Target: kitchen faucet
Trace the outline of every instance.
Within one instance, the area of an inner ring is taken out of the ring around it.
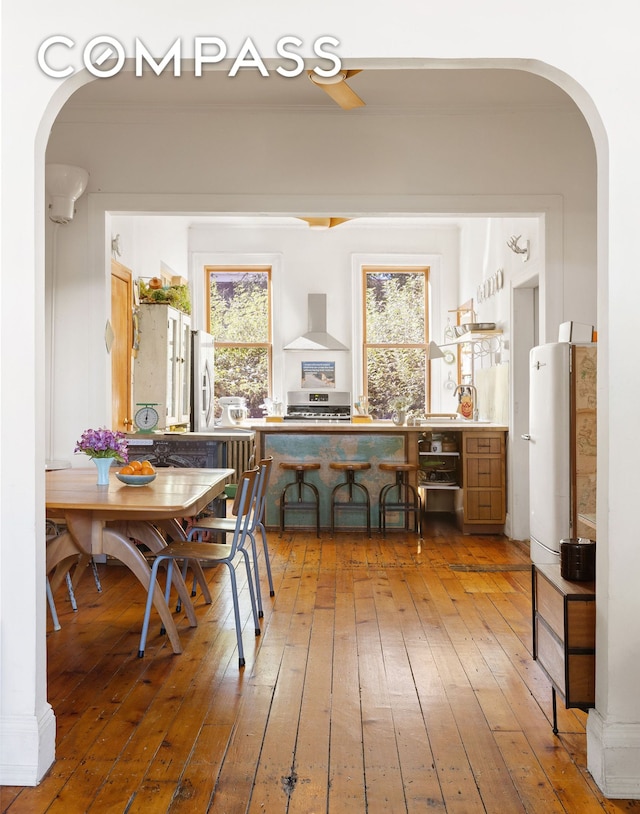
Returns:
[[[476,422],[479,418],[478,401],[477,388],[472,384],[458,384],[453,392],[454,397],[455,396],[465,389],[468,389],[472,391],[473,401],[474,406],[472,419]]]

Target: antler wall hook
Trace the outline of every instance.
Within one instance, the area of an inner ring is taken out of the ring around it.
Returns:
[[[511,236],[507,242],[507,246],[515,253],[522,256],[523,263],[529,259],[530,248],[530,244],[529,240],[526,240],[526,246],[524,247],[519,246],[518,243],[522,236]]]

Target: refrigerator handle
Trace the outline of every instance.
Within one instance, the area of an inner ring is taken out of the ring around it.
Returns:
[[[522,434],[521,437],[522,439],[527,441],[531,440],[531,438],[530,434]]]

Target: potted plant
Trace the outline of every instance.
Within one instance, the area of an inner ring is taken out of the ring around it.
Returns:
[[[125,434],[118,431],[112,431],[105,428],[88,429],[83,432],[74,449],[74,453],[83,453],[93,460],[98,469],[98,485],[109,485],[109,468],[113,462],[126,463],[128,459],[128,446]]]

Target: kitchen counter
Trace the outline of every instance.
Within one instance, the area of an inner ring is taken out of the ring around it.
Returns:
[[[436,420],[417,426],[397,426],[390,420],[383,420],[367,422],[333,421],[294,421],[268,422],[264,420],[253,420],[245,422],[241,427],[261,433],[268,432],[328,432],[371,433],[388,432],[417,433],[433,431],[474,431],[491,430],[508,431],[508,426],[500,423],[466,420]]]
[[[170,439],[203,440],[210,439],[223,441],[232,440],[237,440],[242,437],[249,439],[254,436],[254,431],[252,427],[248,426],[238,426],[237,428],[219,427],[207,432],[157,431],[149,433],[130,433],[126,434],[127,439],[134,442],[146,439],[153,439],[157,440]]]
[[[222,427],[213,431],[205,432],[177,432],[163,431],[147,433],[132,433],[127,435],[130,458],[149,459],[154,466],[194,467],[207,468],[234,468],[238,473],[248,467],[256,433],[253,429],[246,427],[230,428]]]

